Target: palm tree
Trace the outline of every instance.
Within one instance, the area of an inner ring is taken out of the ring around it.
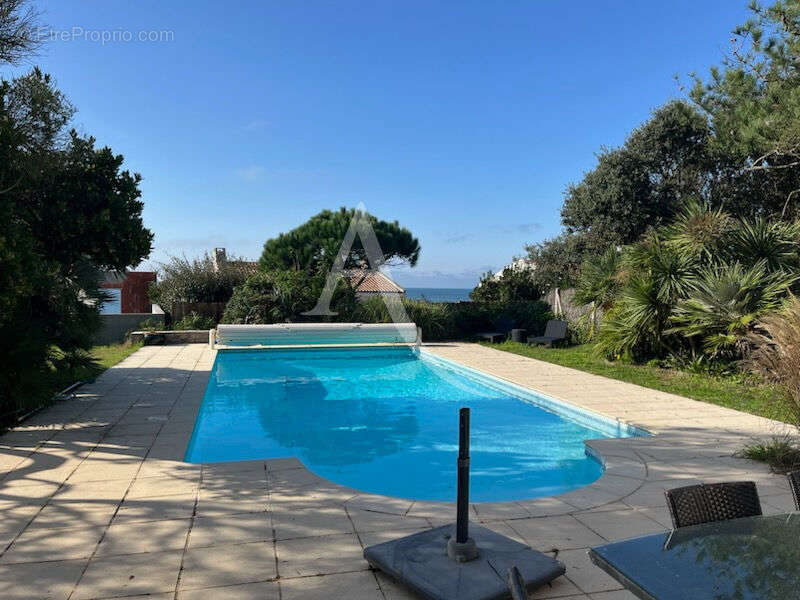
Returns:
[[[782,221],[769,221],[763,218],[758,218],[740,221],[733,233],[729,255],[734,260],[746,261],[747,265],[754,265],[763,261],[766,271],[772,273],[780,270],[793,271],[800,271],[800,223],[789,223]]]
[[[735,220],[720,208],[714,209],[709,204],[696,201],[689,201],[678,212],[673,223],[664,229],[664,234],[669,244],[680,252],[692,257],[705,264],[712,262],[719,254],[719,249],[723,246],[726,239],[735,227]]]
[[[757,319],[766,313],[779,307],[798,276],[781,271],[772,273],[768,271],[766,261],[762,261],[749,268],[738,262],[707,267],[701,270],[698,277],[692,284],[691,294],[678,302],[671,320],[674,326],[668,333],[677,333],[692,339],[699,339],[705,351],[716,357],[740,357],[746,349],[746,338]]]
[[[586,261],[583,265],[580,277],[575,289],[574,300],[581,305],[591,305],[588,315],[590,322],[590,338],[594,337],[597,324],[597,314],[598,310],[606,312],[611,308],[622,286],[619,274],[621,263],[621,254],[617,248],[612,247],[600,256]]]

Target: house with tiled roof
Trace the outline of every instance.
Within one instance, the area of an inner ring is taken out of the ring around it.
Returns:
[[[344,272],[356,294],[357,299],[365,299],[377,295],[390,294],[405,295],[405,290],[380,271],[362,268],[348,269]]]

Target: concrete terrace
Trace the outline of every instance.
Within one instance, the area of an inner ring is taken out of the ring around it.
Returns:
[[[239,462],[200,466],[182,462],[214,358],[207,345],[145,346],[68,400],[38,414],[0,439],[0,597],[6,599],[85,599],[124,597],[164,599],[400,599],[412,597],[379,573],[371,572],[361,555],[363,547],[454,520],[453,505],[361,494],[315,476],[294,459]],[[763,465],[731,457],[748,437],[779,432],[780,423],[475,345],[445,344],[428,346],[428,351],[578,405],[658,432],[656,437],[595,441],[590,444],[606,463],[606,472],[595,484],[557,497],[516,502],[473,504],[474,519],[543,551],[554,552],[567,566],[567,575],[531,597],[618,600],[634,597],[589,562],[585,550],[592,545],[662,530],[670,526],[662,490],[705,480],[755,479],[767,514],[792,510],[791,494],[783,478],[769,474]]]

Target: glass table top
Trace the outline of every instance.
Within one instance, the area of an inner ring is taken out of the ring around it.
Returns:
[[[641,598],[662,600],[683,598],[695,600],[709,599],[762,600],[800,598],[800,512],[781,515],[737,519],[682,528],[668,532],[608,544],[591,549],[589,553],[593,561]]]

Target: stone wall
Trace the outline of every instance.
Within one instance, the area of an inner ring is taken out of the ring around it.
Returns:
[[[104,314],[100,315],[102,324],[101,328],[95,335],[94,342],[99,345],[103,345],[117,343],[124,341],[127,333],[139,329],[140,324],[147,319],[164,325],[164,315],[151,313],[121,313],[119,314]]]

